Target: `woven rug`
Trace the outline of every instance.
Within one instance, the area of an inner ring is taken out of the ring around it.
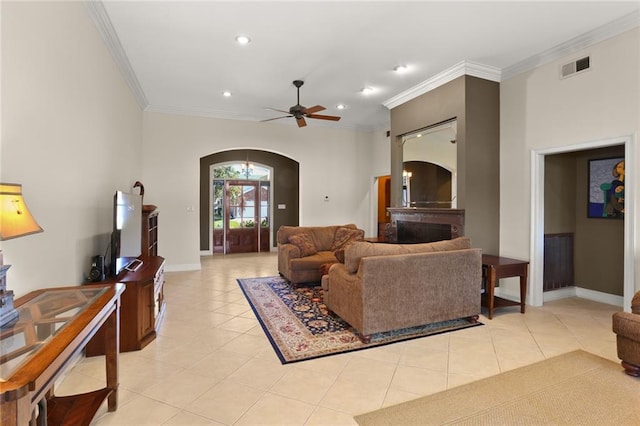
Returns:
[[[626,375],[619,364],[586,352],[578,350],[432,395],[354,417],[360,426],[389,425],[569,425],[617,425],[640,425],[640,379]]]
[[[463,319],[450,321],[372,335],[371,341],[366,344],[361,342],[354,331],[345,321],[334,315],[330,315],[322,300],[322,288],[318,285],[293,287],[288,281],[280,277],[265,277],[261,278],[245,278],[237,280],[275,351],[283,364],[368,348],[411,339],[482,325],[481,323],[472,324]]]

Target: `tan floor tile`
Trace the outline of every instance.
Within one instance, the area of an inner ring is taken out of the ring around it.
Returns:
[[[400,365],[409,366],[438,371],[447,371],[448,367],[449,355],[448,350],[447,352],[441,351],[435,351],[413,347],[411,348],[406,348],[399,362]]]
[[[357,426],[357,422],[354,420],[353,415],[322,407],[317,407],[305,424],[305,426]]]
[[[186,369],[189,371],[218,380],[221,380],[226,378],[251,359],[251,357],[240,355],[240,354],[220,349],[213,352],[191,367]]]
[[[408,392],[390,387],[386,395],[383,403],[383,407],[387,407],[416,399],[424,395],[416,393]]]
[[[446,389],[447,381],[447,370],[438,371],[430,370],[409,366],[399,366],[396,371],[389,388],[401,391],[424,395],[435,393]]]
[[[314,409],[314,405],[270,393],[267,393],[256,402],[233,426],[268,425],[303,425],[311,415]]]
[[[118,410],[114,412],[108,412],[102,415],[99,420],[99,425],[135,426],[144,425],[160,425],[174,417],[180,410],[177,408],[154,400],[141,395],[137,395],[128,404],[118,407]]]
[[[219,325],[220,328],[227,330],[236,331],[242,333],[246,332],[254,327],[259,324],[256,318],[245,318],[236,316],[229,320]]]
[[[345,412],[350,414],[355,415],[375,410],[381,408],[387,390],[386,386],[379,387],[369,386],[365,387],[359,383],[339,380],[334,383],[323,398],[319,405],[323,407]]]
[[[228,379],[239,383],[248,385],[265,391],[269,389],[286,373],[286,369],[278,362],[274,362],[264,358],[253,358],[247,362],[231,374]],[[293,368],[289,366],[286,368]]]
[[[189,412],[181,411],[173,417],[168,421],[163,424],[163,426],[226,426],[222,423],[220,423],[207,418],[190,413]]]
[[[252,406],[260,399],[264,392],[255,388],[230,381],[224,381],[217,384],[194,401],[185,407],[186,411],[229,425],[234,423]]]
[[[617,362],[615,336],[611,331],[611,315],[621,308],[577,298],[556,300],[539,307],[528,306],[524,315],[516,308],[497,309],[492,321],[481,315],[483,326],[398,343],[377,348],[282,365],[238,285],[237,277],[277,276],[277,253],[203,256],[201,271],[167,272],[165,288],[167,312],[156,339],[143,350],[120,354],[120,372],[119,407],[117,413],[106,413],[106,403],[99,410],[94,425],[160,424],[175,425],[210,424],[219,425],[267,423],[306,425],[355,425],[354,415],[402,402],[464,384],[576,349],[583,349]],[[92,357],[81,360],[57,387],[59,392],[74,393],[104,384],[104,357]]]
[[[354,356],[349,361],[345,369],[338,375],[338,380],[357,383],[364,387],[368,386],[379,387],[388,387],[396,369],[396,363],[391,363],[384,361],[380,361]]]
[[[488,352],[484,350],[480,351],[468,351],[464,350],[453,351],[450,353],[449,364],[449,373],[469,374],[481,377],[486,377],[500,373],[500,369],[494,352]]]
[[[146,396],[153,399],[179,408],[183,408],[213,387],[216,383],[215,379],[196,373],[185,371],[178,371],[173,374],[157,380],[149,387],[145,389],[142,393]]]
[[[309,403],[316,404],[320,401],[327,391],[335,381],[335,379],[315,372],[298,368],[291,368],[270,388],[270,392],[276,394]]]

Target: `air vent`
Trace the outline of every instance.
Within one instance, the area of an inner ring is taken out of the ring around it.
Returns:
[[[560,78],[564,78],[575,75],[582,72],[586,71],[590,69],[590,58],[591,57],[588,56],[572,61],[561,66],[560,73]]]

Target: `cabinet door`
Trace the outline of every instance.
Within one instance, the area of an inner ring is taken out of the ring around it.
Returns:
[[[140,290],[139,308],[140,330],[140,334],[139,338],[141,339],[149,333],[154,331],[155,322],[154,320],[155,316],[154,312],[155,308],[154,291],[154,281],[150,281],[147,283],[143,284]]]

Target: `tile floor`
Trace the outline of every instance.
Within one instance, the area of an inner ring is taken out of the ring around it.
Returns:
[[[528,307],[525,315],[520,314],[518,306],[495,310],[493,321],[481,316],[484,326],[351,353],[284,365],[278,359],[236,282],[236,278],[277,275],[276,253],[204,257],[201,271],[167,273],[165,289],[167,311],[157,339],[141,351],[121,354],[119,409],[109,414],[104,404],[94,419],[94,425],[251,425],[255,424],[300,425],[355,425],[353,415],[373,410],[437,392],[577,349],[582,349],[618,362],[615,350],[615,336],[611,330],[611,316],[619,307],[573,298],[550,302],[539,308]],[[58,387],[58,394],[86,391],[104,386],[104,357],[94,357],[81,360]]]

